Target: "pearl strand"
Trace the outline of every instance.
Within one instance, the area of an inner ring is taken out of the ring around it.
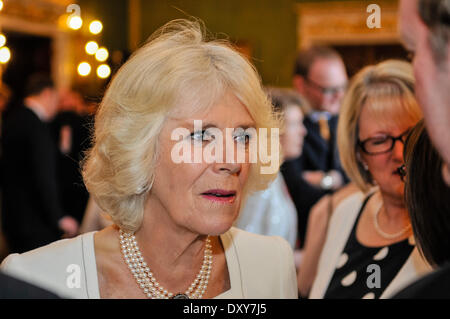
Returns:
[[[134,235],[121,230],[119,235],[122,254],[127,265],[139,286],[148,298],[157,299],[168,299],[174,297],[173,293],[169,292],[160,285],[155,279],[153,274],[144,259],[141,252],[140,252],[138,244]],[[203,261],[201,268],[195,279],[184,293],[189,299],[201,299],[207,288],[209,279],[211,274],[212,260],[211,239],[210,241],[209,235],[206,240]]]
[[[377,212],[375,213],[374,217],[374,221],[373,221],[375,229],[379,235],[387,239],[391,240],[399,237],[405,233],[412,227],[410,222],[405,228],[394,234],[389,234],[383,231],[380,226],[378,222],[378,216],[383,206],[381,205]]]

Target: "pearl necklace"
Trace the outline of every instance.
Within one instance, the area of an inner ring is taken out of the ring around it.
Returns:
[[[404,228],[400,231],[396,233],[392,234],[387,233],[382,230],[378,223],[378,216],[381,210],[382,206],[382,204],[374,216],[374,223],[375,229],[379,235],[385,238],[386,239],[394,239],[402,235],[411,228],[411,224],[409,224]]]
[[[120,230],[120,235],[119,235],[122,254],[127,265],[139,286],[148,298],[157,299],[167,299],[171,298],[178,299],[201,299],[207,288],[212,266],[212,258],[211,241],[208,235],[205,246],[203,262],[200,270],[196,278],[184,293],[173,294],[162,287],[156,280],[153,274],[144,259],[139,249],[136,239],[134,235]]]

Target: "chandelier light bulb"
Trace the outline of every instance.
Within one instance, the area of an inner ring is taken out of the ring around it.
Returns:
[[[73,16],[68,18],[68,25],[70,29],[76,30],[80,29],[83,23],[81,17],[77,16]]]
[[[5,35],[1,34],[0,35],[0,47],[3,47],[6,43],[6,39]]]
[[[87,76],[91,72],[91,68],[90,64],[86,62],[83,62],[79,64],[77,69],[80,76]]]
[[[103,27],[102,23],[100,21],[96,20],[90,23],[89,29],[92,34],[98,34],[102,31]]]
[[[90,41],[86,44],[85,49],[86,53],[90,55],[94,55],[97,51],[99,47],[96,41]]]
[[[97,69],[97,76],[100,78],[104,79],[108,77],[111,73],[111,70],[109,66],[105,64],[101,64]]]
[[[103,47],[97,50],[95,54],[95,57],[97,61],[102,62],[106,61],[108,59],[109,53],[107,49]]]
[[[8,62],[9,61],[11,57],[11,53],[8,47],[3,47],[1,48],[0,49],[0,63],[4,64]]]

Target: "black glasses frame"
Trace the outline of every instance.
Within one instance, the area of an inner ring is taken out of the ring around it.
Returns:
[[[391,144],[390,148],[385,151],[377,152],[369,152],[365,146],[367,142],[371,141],[379,138],[368,138],[362,141],[358,139],[357,144],[362,150],[365,153],[369,155],[375,155],[387,153],[392,151],[395,145],[396,141],[400,141],[404,146],[405,144],[406,138],[410,132],[411,128],[410,128],[397,137],[392,137],[394,136],[387,135],[386,138],[391,140]]]

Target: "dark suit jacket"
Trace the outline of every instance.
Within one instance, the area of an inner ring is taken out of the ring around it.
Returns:
[[[318,170],[326,172],[332,170],[338,170],[344,177],[344,182],[349,181],[341,167],[336,145],[336,136],[338,117],[333,115],[329,120],[330,136],[330,141],[328,142],[323,139],[320,134],[319,124],[312,121],[309,117],[305,117],[304,122],[305,127],[308,133],[305,138],[302,154],[298,159],[285,162],[281,167],[281,171],[298,212],[298,237],[300,241],[300,246],[303,247],[305,238],[309,212],[312,207],[326,192],[319,188],[310,184],[302,177],[302,172],[310,170],[314,171]]]
[[[4,274],[0,272],[0,299],[55,299],[60,298],[55,295],[47,291],[27,283]]]
[[[304,122],[305,127],[308,133],[305,138],[305,140],[302,154],[300,158],[300,164],[303,170],[320,170],[322,171],[337,170],[343,173],[340,163],[336,142],[338,116],[332,116],[328,122],[330,130],[330,139],[328,142],[321,137],[319,125],[317,122],[313,122],[309,117],[305,117]]]
[[[58,166],[59,184],[61,187],[61,196],[63,208],[65,212],[76,219],[81,224],[89,197],[88,192],[84,184],[82,176],[80,172],[80,162],[84,157],[84,153],[90,146],[89,130],[93,122],[93,118],[89,116],[81,116],[74,112],[66,111],[58,114],[51,123],[51,125],[55,139],[55,143],[59,143],[61,127],[65,126],[69,126],[72,134],[71,147],[70,151],[66,155],[58,151]]]
[[[48,125],[40,120],[34,112],[26,107],[22,106],[12,110],[4,122],[2,143],[3,153],[3,161],[2,166],[3,174],[2,221],[3,231],[8,243],[11,252],[22,252],[30,250],[60,239],[62,234],[58,226],[58,222],[63,216],[58,192],[56,158],[56,146],[52,138]]]

